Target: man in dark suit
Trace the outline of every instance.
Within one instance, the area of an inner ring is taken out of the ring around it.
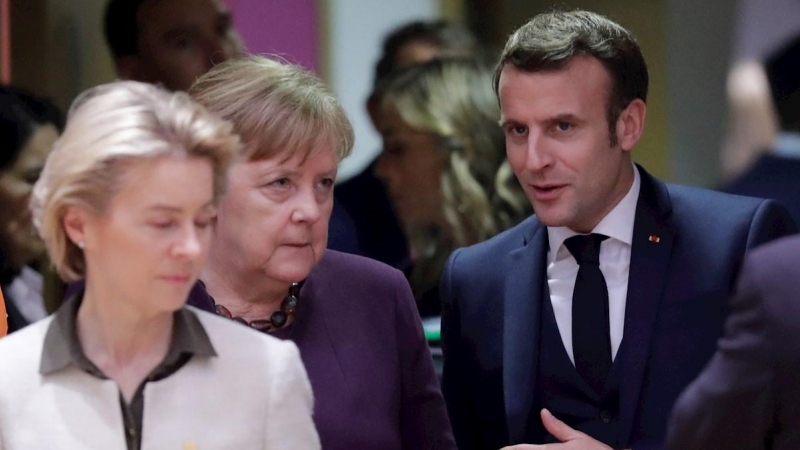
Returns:
[[[677,401],[669,428],[669,448],[677,450],[710,449],[738,450],[779,449],[792,450],[800,448],[800,284],[800,237],[788,237],[766,245],[749,254],[743,266],[738,288],[719,348],[709,364]]]
[[[795,220],[800,222],[800,35],[797,35],[767,59],[764,64],[765,71],[780,124],[780,130],[772,148],[757,159],[751,167],[722,189],[729,193],[774,199],[786,205]]]
[[[511,36],[497,66],[495,85],[501,107],[501,125],[505,131],[508,158],[537,214],[516,227],[484,243],[455,251],[442,278],[444,365],[443,388],[459,449],[540,448],[530,444],[548,444],[547,449],[662,448],[668,414],[676,398],[706,364],[722,331],[730,290],[748,248],[797,230],[785,209],[771,201],[732,196],[706,190],[665,184],[632,163],[630,152],[644,131],[648,74],[640,49],[628,31],[598,14],[583,11],[555,12],[538,15]]]

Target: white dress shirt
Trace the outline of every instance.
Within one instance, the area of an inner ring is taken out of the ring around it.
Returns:
[[[616,357],[623,334],[634,220],[640,189],[640,176],[637,169],[634,165],[634,180],[630,189],[623,199],[602,219],[592,231],[610,237],[601,243],[599,258],[599,265],[607,284],[609,300],[609,318],[612,359]],[[548,254],[547,277],[552,305],[561,338],[570,359],[574,363],[572,339],[572,298],[579,265],[564,244],[565,239],[580,234],[566,227],[548,227],[549,250]]]

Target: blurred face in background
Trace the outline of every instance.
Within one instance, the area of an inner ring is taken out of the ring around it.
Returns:
[[[423,40],[412,40],[400,47],[394,57],[394,71],[398,71],[408,67],[426,62],[442,55],[443,50]],[[385,114],[380,109],[379,105],[381,99],[374,95],[367,100],[367,110],[373,125],[380,133],[382,126],[381,121]]]
[[[215,229],[212,256],[216,266],[224,268],[240,280],[264,280],[275,289],[288,289],[289,284],[304,280],[323,256],[327,242],[328,224],[333,206],[333,192],[339,161],[331,139],[320,138],[301,149],[285,151],[267,159],[237,162],[231,169],[226,194],[221,203]]]
[[[431,133],[417,131],[407,124],[393,105],[388,105],[381,110],[380,133],[383,139],[383,151],[377,161],[375,168],[376,173],[384,182],[396,213],[406,230],[444,223],[442,205],[441,178],[447,164],[445,152],[440,148],[437,136]]]
[[[38,126],[25,144],[17,158],[0,173],[0,233],[0,240],[6,252],[7,264],[12,268],[19,268],[45,255],[44,244],[34,229],[28,207],[34,183],[38,179],[48,155],[58,137],[58,132],[52,124]]]
[[[65,220],[68,231],[72,228],[80,229],[81,236],[69,235],[75,241],[84,243],[84,254],[87,266],[87,290],[98,283],[105,286],[104,293],[113,292],[118,299],[141,314],[150,315],[174,311],[182,307],[205,262],[210,245],[212,221],[215,215],[212,163],[205,159],[188,157],[184,155],[168,155],[151,160],[132,163],[121,178],[121,188],[113,197],[106,211],[99,215],[73,207],[69,207]],[[69,227],[78,222],[81,227]]]
[[[239,36],[233,27],[230,11],[221,0],[146,0],[140,7],[137,14],[138,35],[138,55],[122,58],[126,62],[118,65],[126,78],[153,83],[160,83],[170,90],[179,91],[186,91],[199,76],[204,74],[214,65],[243,53],[243,47]]]

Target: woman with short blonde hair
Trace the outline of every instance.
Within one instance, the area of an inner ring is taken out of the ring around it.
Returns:
[[[128,450],[164,448],[253,448],[268,449],[320,448],[311,417],[312,395],[296,346],[250,332],[221,318],[183,305],[207,258],[216,206],[225,187],[228,168],[240,144],[229,123],[220,120],[182,94],[174,94],[149,84],[128,81],[103,85],[87,91],[74,102],[65,131],[47,161],[31,202],[33,217],[60,275],[69,280],[85,277],[85,286],[69,298],[54,315],[0,341],[0,358],[7,369],[0,371],[0,446],[1,450],[68,448],[118,448],[124,442]],[[223,416],[216,409],[222,399],[232,405]],[[241,355],[242,349],[252,349],[247,358]]]
[[[231,170],[227,192],[215,221],[209,263],[202,275],[205,291],[191,297],[190,302],[267,334],[293,341],[299,348],[315,394],[314,420],[325,450],[455,449],[441,393],[409,286],[401,272],[373,260],[325,249],[338,163],[349,153],[353,144],[353,130],[338,100],[318,78],[301,68],[259,56],[221,63],[197,81],[189,93],[194,99],[231,122],[243,140],[243,151]]]
[[[67,238],[66,231],[61,223],[65,209],[69,206],[80,206],[101,215],[125,179],[122,175],[128,166],[138,161],[155,159],[162,156],[181,155],[206,159],[211,163],[214,175],[214,197],[216,201],[224,190],[227,170],[239,143],[229,124],[217,119],[182,93],[173,94],[167,100],[165,91],[143,83],[121,83],[100,86],[85,93],[74,102],[69,113],[69,126],[59,141],[34,190],[31,205],[34,221],[61,277],[67,281],[74,281],[86,277],[83,250]]]

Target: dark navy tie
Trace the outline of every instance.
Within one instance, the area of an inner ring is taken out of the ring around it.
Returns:
[[[596,234],[574,236],[568,239],[564,243],[579,265],[572,301],[572,328],[573,354],[577,371],[592,388],[599,394],[603,393],[605,382],[612,363],[610,339],[608,292],[607,285],[599,266],[599,254],[601,243],[607,236]]]

